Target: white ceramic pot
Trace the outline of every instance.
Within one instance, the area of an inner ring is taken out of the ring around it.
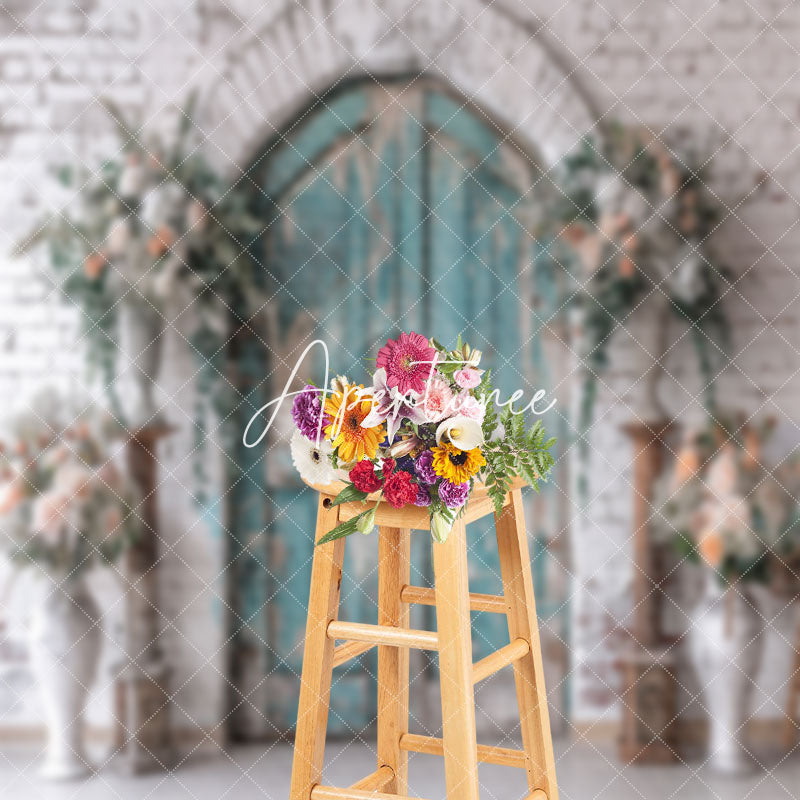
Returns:
[[[719,585],[716,576],[709,574],[704,594],[693,613],[690,640],[692,660],[697,673],[709,722],[708,764],[714,771],[729,775],[743,774],[753,770],[755,765],[744,743],[744,731],[748,716],[755,676],[760,663],[762,651],[761,644],[764,622],[751,595],[741,584],[736,588],[725,589]]]
[[[126,421],[132,427],[136,428],[157,422],[158,412],[155,396],[156,381],[161,361],[164,320],[159,310],[144,299],[138,298],[125,299],[120,308],[121,328],[121,349],[125,359],[120,370],[121,394]]]
[[[100,612],[83,579],[79,577],[60,582],[53,582],[44,587],[33,610],[30,628],[30,640],[32,664],[39,683],[48,733],[48,744],[41,773],[44,778],[65,780],[85,776],[91,769],[83,748],[83,716],[90,687],[95,677],[101,646]]]

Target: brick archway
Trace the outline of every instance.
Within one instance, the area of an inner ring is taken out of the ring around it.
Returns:
[[[220,77],[206,97],[199,121],[209,141],[209,156],[234,177],[249,162],[256,148],[280,132],[310,101],[346,81],[357,78],[423,73],[440,77],[516,137],[535,149],[546,166],[551,166],[585,134],[595,129],[595,119],[583,95],[537,35],[536,19],[523,22],[484,0],[420,0],[388,0],[380,5],[366,0],[287,0],[279,6],[271,4],[248,23],[246,31],[221,54]]]
[[[264,145],[283,138],[284,147],[296,148],[292,141],[313,107],[337,114],[334,99],[346,84],[381,82],[400,77],[399,85],[414,83],[415,76],[432,78],[460,102],[494,121],[500,140],[509,134],[541,168],[551,167],[589,132],[595,133],[595,118],[578,88],[535,34],[535,19],[526,26],[485,0],[385,0],[381,7],[369,0],[282,0],[262,12],[257,20],[250,19],[246,34],[229,44],[213,71],[218,77],[205,97],[197,121],[207,140],[206,153],[236,183],[255,185],[263,154],[275,151]],[[232,653],[237,695],[248,697],[248,707],[231,725],[243,737],[264,734],[261,692],[266,691],[265,670],[259,655],[240,659]],[[362,128],[337,118],[356,137]],[[300,146],[297,153],[302,162],[305,151]]]

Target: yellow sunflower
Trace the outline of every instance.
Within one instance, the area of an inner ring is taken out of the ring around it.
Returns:
[[[467,481],[481,469],[486,463],[481,451],[478,447],[468,450],[461,450],[449,443],[444,443],[439,446],[432,448],[433,458],[432,466],[435,473],[453,483],[462,483]]]
[[[324,428],[326,437],[330,439],[334,449],[338,448],[338,460],[342,463],[358,461],[365,457],[374,458],[378,447],[385,437],[384,424],[369,428],[362,427],[361,423],[372,409],[373,401],[371,395],[360,394],[364,386],[344,386],[342,392],[336,392],[326,398],[325,411],[332,421]]]

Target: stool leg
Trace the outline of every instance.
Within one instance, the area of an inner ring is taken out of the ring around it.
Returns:
[[[511,493],[511,501],[499,516],[495,516],[499,555],[511,641],[521,637],[530,643],[529,654],[513,664],[524,748],[526,753],[528,783],[531,791],[544,790],[548,800],[558,800],[557,786],[540,642],[521,492],[518,488]]]
[[[378,650],[378,720],[377,747],[378,767],[387,765],[394,771],[395,777],[384,791],[393,794],[407,795],[408,753],[399,749],[400,737],[408,731],[409,699],[409,648],[395,647],[379,645]],[[379,536],[379,558],[378,625],[408,628],[410,607],[400,600],[401,589],[410,582],[410,529],[380,527]]]
[[[327,625],[337,617],[339,601],[345,539],[341,538],[315,548],[313,559],[309,602],[290,792],[290,800],[309,800],[313,786],[321,781],[333,665],[334,641],[327,637]],[[316,541],[338,524],[338,507],[325,508],[324,497],[320,497],[316,528]]]
[[[476,730],[472,668],[473,670],[468,579],[466,532],[463,520],[457,520],[445,543],[432,543],[439,653],[445,774],[448,800],[479,800]]]

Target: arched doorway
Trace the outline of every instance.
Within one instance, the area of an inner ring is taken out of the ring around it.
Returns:
[[[357,379],[364,375],[365,359],[398,330],[423,332],[447,343],[461,336],[485,353],[483,365],[493,369],[496,384],[505,395],[521,388],[526,395],[550,382],[536,307],[536,265],[542,250],[533,233],[536,210],[545,201],[550,184],[534,158],[481,112],[430,79],[355,82],[319,99],[258,154],[247,174],[267,225],[259,250],[268,298],[264,336],[237,336],[238,380],[248,399],[241,405],[241,430],[254,409],[280,392],[295,361],[309,342],[321,338],[328,343],[333,369]],[[301,483],[289,461],[285,429],[276,428],[263,449],[238,452],[231,496],[233,637],[234,733],[244,737],[281,734],[293,727],[300,671],[316,499]],[[374,651],[335,674],[329,730],[357,737],[375,717]],[[342,616],[375,623],[376,539],[352,536],[348,544],[342,593]],[[484,527],[471,526],[472,591],[494,593],[501,587],[495,544]],[[504,620],[491,614],[476,618],[475,657],[479,658],[508,640]],[[537,541],[549,538],[563,526],[557,502],[542,500],[537,515]],[[414,537],[414,582],[424,584],[429,576],[429,537]],[[305,380],[322,381],[322,364],[302,370]],[[420,627],[434,627],[430,609],[418,608]],[[558,428],[558,415],[546,419],[552,429]],[[421,660],[414,675],[432,668]]]

